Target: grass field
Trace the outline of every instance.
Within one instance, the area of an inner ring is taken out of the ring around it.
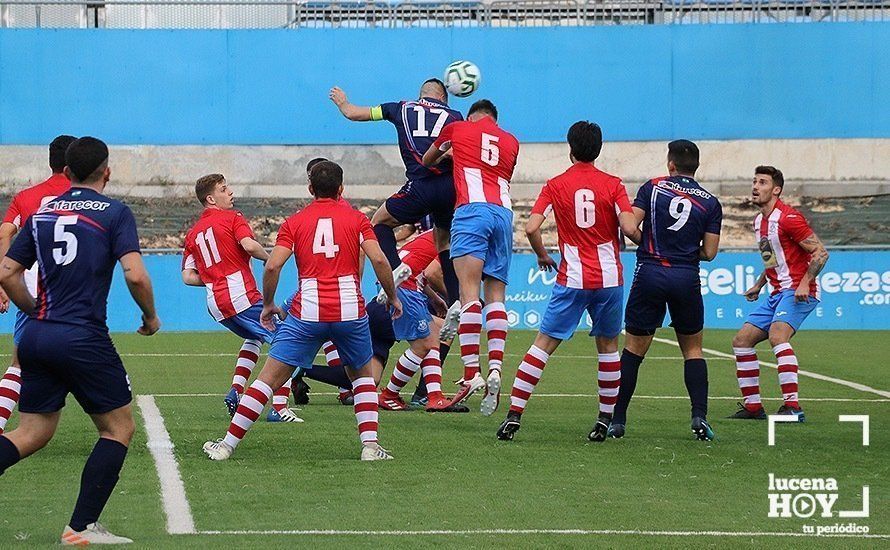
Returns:
[[[708,443],[692,440],[678,348],[664,342],[655,343],[641,371],[636,397],[630,408],[627,438],[592,444],[585,437],[596,416],[594,349],[589,338],[577,336],[556,353],[523,418],[523,426],[513,442],[498,442],[493,435],[505,412],[505,405],[490,419],[478,415],[478,398],[472,399],[473,413],[464,415],[430,415],[423,412],[381,412],[381,441],[397,459],[383,463],[361,463],[352,408],[339,405],[330,389],[314,383],[311,403],[300,412],[306,423],[283,425],[258,422],[230,461],[215,464],[202,455],[202,442],[222,436],[229,421],[221,400],[228,387],[238,339],[225,333],[162,333],[150,338],[118,334],[115,339],[129,372],[135,395],[152,396],[172,441],[196,532],[169,535],[158,475],[149,447],[144,420],[137,408],[137,431],[121,480],[102,519],[112,531],[134,538],[140,547],[275,547],[287,544],[368,547],[700,547],[715,546],[873,548],[890,545],[890,398],[890,343],[887,332],[803,332],[793,341],[803,370],[876,388],[876,393],[801,375],[801,402],[808,416],[805,425],[777,425],[776,446],[767,447],[767,423],[722,420],[736,409],[737,391],[733,361],[725,357],[710,357],[710,415],[718,440]],[[0,480],[0,548],[55,545],[74,503],[82,464],[95,441],[94,429],[72,399],[55,440],[43,451],[10,469]],[[780,477],[835,477],[840,488],[835,511],[861,509],[861,486],[870,486],[870,518],[768,519],[768,472]],[[884,539],[778,537],[770,533],[802,534],[803,525],[862,524]],[[533,334],[516,331],[508,337],[504,392]],[[760,387],[769,413],[780,405],[776,370],[763,368]],[[870,415],[870,446],[863,447],[860,423],[838,423],[838,414]],[[706,347],[729,352],[730,331],[709,331]],[[444,379],[459,377],[459,357],[449,356]],[[181,511],[171,519],[176,526],[189,525]],[[395,531],[438,531],[433,534],[399,534]],[[775,360],[764,345],[760,359]],[[341,531],[376,531],[372,534],[348,534]]]

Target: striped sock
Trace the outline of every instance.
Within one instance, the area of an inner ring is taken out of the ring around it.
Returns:
[[[482,306],[478,300],[464,305],[461,310],[458,331],[458,336],[460,347],[461,359],[464,365],[464,379],[469,380],[479,373],[480,340],[482,324]]]
[[[287,409],[291,390],[292,379],[288,379],[279,389],[274,392],[272,399],[272,405],[274,410],[279,411],[283,409]]]
[[[339,355],[338,351],[335,345],[330,341],[326,341],[323,345],[323,352],[324,352],[326,361],[329,367],[335,367],[337,368],[342,367],[342,362]]]
[[[421,372],[423,381],[430,399],[434,399],[444,397],[441,390],[442,374],[440,355],[439,349],[433,349],[425,356],[421,363]]]
[[[262,343],[258,340],[245,340],[239,352],[235,370],[232,382],[232,387],[236,390],[239,395],[243,394],[245,387],[258,360]]]
[[[359,436],[362,444],[378,442],[378,399],[373,377],[361,377],[352,381],[352,385],[354,398],[354,410],[358,426]]]
[[[392,395],[398,395],[403,387],[409,382],[414,375],[421,367],[422,359],[408,348],[399,359],[397,364],[394,369],[391,377],[384,391]]]
[[[600,414],[612,415],[616,404],[620,386],[621,374],[621,362],[619,352],[613,352],[611,353],[602,353],[598,354],[598,364],[599,408]]]
[[[501,302],[497,302],[486,305],[481,312],[485,320],[485,325],[487,332],[487,342],[489,362],[489,370],[501,370],[503,361],[506,336],[508,327],[507,315],[505,304]]]
[[[783,343],[774,347],[773,351],[777,359],[780,386],[782,391],[784,404],[790,407],[799,408],[798,395],[798,361],[792,348],[790,343]]]
[[[760,370],[755,348],[735,348],[734,346],[733,351],[736,359],[737,375],[737,379],[741,393],[743,397],[745,408],[753,412],[762,409],[761,399],[759,385],[759,378]]]
[[[18,402],[21,389],[21,369],[17,366],[10,366],[0,381],[0,434],[2,434],[9,419]]]
[[[233,448],[237,446],[260,415],[273,393],[271,387],[261,380],[255,380],[245,392],[233,417],[226,435],[223,441]]]
[[[517,371],[513,384],[511,392],[511,405],[509,411],[522,414],[526,406],[529,399],[541,377],[545,366],[549,357],[547,353],[536,346],[532,345],[526,354]]]

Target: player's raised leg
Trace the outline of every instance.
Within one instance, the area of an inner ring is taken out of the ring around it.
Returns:
[[[226,460],[231,456],[235,449],[259,417],[275,391],[291,378],[295,368],[272,356],[270,350],[270,355],[256,379],[245,392],[242,397],[225,435],[222,439],[206,442],[203,447],[204,452],[212,460]]]

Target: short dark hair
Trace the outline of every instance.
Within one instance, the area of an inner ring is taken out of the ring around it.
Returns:
[[[774,184],[779,187],[783,189],[784,185],[784,177],[782,172],[778,169],[772,166],[761,165],[755,168],[755,175],[766,175],[770,176]]]
[[[468,112],[468,117],[473,114],[478,112],[490,114],[496,121],[498,117],[497,107],[488,99],[481,99],[472,104]]]
[[[573,157],[580,162],[593,162],[599,155],[603,146],[602,131],[598,124],[587,121],[578,121],[571,126],[567,134],[567,140],[570,146],[570,150]]]
[[[678,171],[684,174],[694,175],[699,167],[699,150],[696,144],[688,140],[682,139],[673,141],[668,144],[668,160],[673,162]]]
[[[109,154],[108,146],[99,139],[89,136],[85,136],[75,140],[66,148],[65,161],[74,181],[81,183],[91,182],[98,178],[107,165]]]
[[[329,159],[322,157],[316,157],[311,160],[307,163],[306,168],[307,174],[311,172],[313,167],[321,162],[329,161],[327,160]]]
[[[201,204],[206,204],[206,199],[215,189],[218,184],[226,180],[222,174],[210,174],[200,177],[197,181],[195,187],[195,191],[197,198]]]
[[[49,146],[49,165],[54,173],[61,173],[66,165],[65,154],[69,145],[77,139],[76,137],[69,135],[60,135],[53,139]]]
[[[326,160],[318,163],[313,167],[309,173],[309,180],[312,187],[313,195],[317,198],[336,198],[338,194],[339,189],[343,182],[343,170],[339,165],[331,161]]]
[[[421,90],[428,84],[436,84],[440,89],[442,97],[447,97],[447,89],[443,81],[437,78],[430,78],[425,80],[421,86]]]

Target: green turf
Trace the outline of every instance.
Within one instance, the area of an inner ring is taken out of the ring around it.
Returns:
[[[711,419],[719,440],[709,443],[693,441],[688,429],[688,401],[653,397],[685,396],[679,351],[668,344],[655,344],[641,370],[636,400],[631,404],[627,438],[592,444],[585,437],[596,415],[594,349],[591,340],[580,336],[567,343],[552,359],[523,418],[522,428],[512,443],[498,442],[493,436],[505,410],[485,419],[479,415],[429,415],[423,412],[381,413],[381,441],[397,458],[387,463],[362,464],[357,460],[359,447],[351,408],[338,405],[331,389],[314,383],[312,402],[299,413],[307,422],[299,426],[257,423],[231,460],[220,464],[208,461],[201,452],[202,442],[223,436],[228,420],[220,398],[229,384],[238,338],[224,333],[182,333],[143,338],[132,335],[115,336],[137,394],[153,394],[173,441],[197,530],[349,530],[604,529],[658,531],[801,532],[802,526],[855,522],[878,534],[890,534],[886,504],[890,495],[890,403],[879,396],[820,380],[801,377],[801,397],[807,424],[778,426],[777,447],[766,446],[766,423],[722,420],[735,409],[737,391],[732,360],[710,359]],[[157,477],[140,417],[138,428],[121,480],[102,520],[114,531],[132,537],[143,547],[272,547],[290,544],[373,547],[409,545],[419,547],[640,547],[777,546],[878,547],[888,540],[733,537],[678,537],[627,535],[442,535],[414,537],[335,535],[166,535]],[[56,438],[47,448],[0,477],[0,548],[54,544],[71,511],[82,464],[95,439],[93,428],[71,400]],[[812,332],[803,332],[793,341],[803,369],[890,391],[887,332]],[[859,486],[871,488],[870,519],[771,519],[767,517],[767,473],[788,477],[836,477],[841,488],[836,510],[859,509]],[[511,332],[507,348],[505,386],[531,339],[531,332]],[[838,424],[838,414],[870,414],[871,446],[863,449],[859,424]],[[779,397],[776,370],[764,369],[760,380],[765,398]],[[709,331],[705,346],[729,352],[729,331]],[[445,380],[459,377],[458,357],[448,357]],[[845,398],[851,402],[806,401],[810,398]],[[586,394],[590,397],[552,397],[545,394]],[[776,399],[765,401],[768,411],[780,406]],[[760,358],[774,360],[764,345]],[[163,395],[209,393],[212,397]]]

